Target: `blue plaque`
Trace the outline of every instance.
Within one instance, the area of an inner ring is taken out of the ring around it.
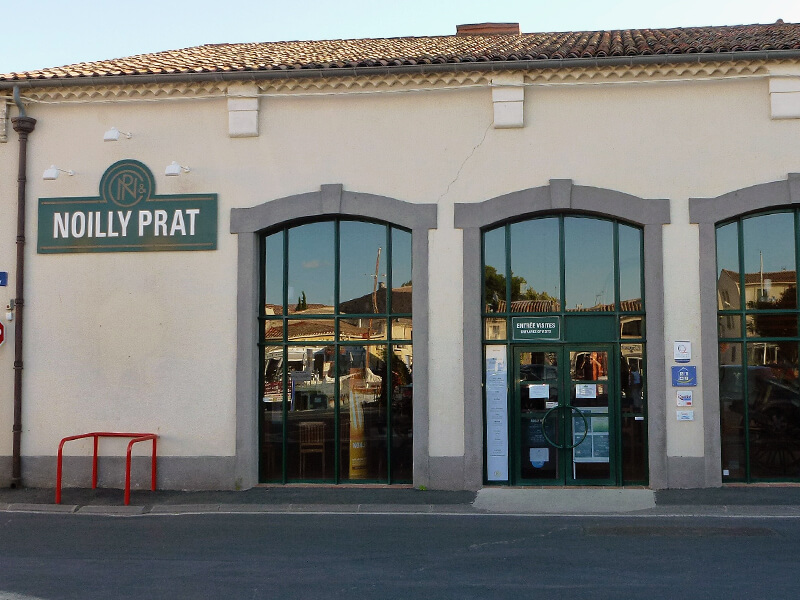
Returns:
[[[697,377],[696,366],[671,366],[672,376],[672,387],[693,387],[697,385]]]
[[[0,286],[7,286],[8,284],[8,273],[6,272],[0,272]]]

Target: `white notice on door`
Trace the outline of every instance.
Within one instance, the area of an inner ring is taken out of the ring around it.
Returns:
[[[533,463],[543,463],[549,461],[549,448],[530,448],[530,461]]]
[[[529,399],[549,398],[549,384],[533,384],[529,386]]]

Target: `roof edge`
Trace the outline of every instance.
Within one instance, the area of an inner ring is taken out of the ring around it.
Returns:
[[[800,50],[767,50],[715,53],[700,53],[673,55],[651,55],[558,59],[470,62],[418,65],[282,70],[252,70],[229,72],[217,72],[128,75],[113,75],[59,78],[7,80],[0,81],[0,90],[12,89],[17,85],[20,89],[41,87],[129,85],[159,83],[183,83],[207,81],[221,82],[230,81],[281,79],[320,78],[348,76],[384,76],[394,74],[434,73],[468,71],[509,71],[580,68],[588,67],[601,68],[607,67],[699,63],[800,59]]]

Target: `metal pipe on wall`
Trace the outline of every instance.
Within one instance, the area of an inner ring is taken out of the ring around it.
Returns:
[[[14,391],[13,439],[11,488],[20,488],[22,483],[21,472],[22,395],[24,292],[24,261],[27,153],[27,143],[29,134],[35,129],[36,119],[28,117],[19,96],[19,88],[15,87],[13,93],[15,102],[19,111],[19,116],[11,119],[14,130],[19,134],[18,182],[18,195],[16,253],[16,270],[15,274],[16,286],[14,303],[16,312],[15,319]]]

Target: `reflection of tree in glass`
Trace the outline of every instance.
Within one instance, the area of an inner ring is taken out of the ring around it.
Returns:
[[[505,299],[506,289],[506,279],[504,275],[498,273],[495,267],[486,265],[484,281],[485,299],[486,305],[497,310],[499,302]],[[555,302],[558,300],[545,292],[539,292],[529,287],[525,278],[520,276],[514,276],[512,272],[511,283],[511,295],[513,300],[527,300],[550,301]]]
[[[296,307],[296,311],[308,310],[306,309],[308,308],[305,291],[302,291],[301,295],[298,299],[298,302]]]

